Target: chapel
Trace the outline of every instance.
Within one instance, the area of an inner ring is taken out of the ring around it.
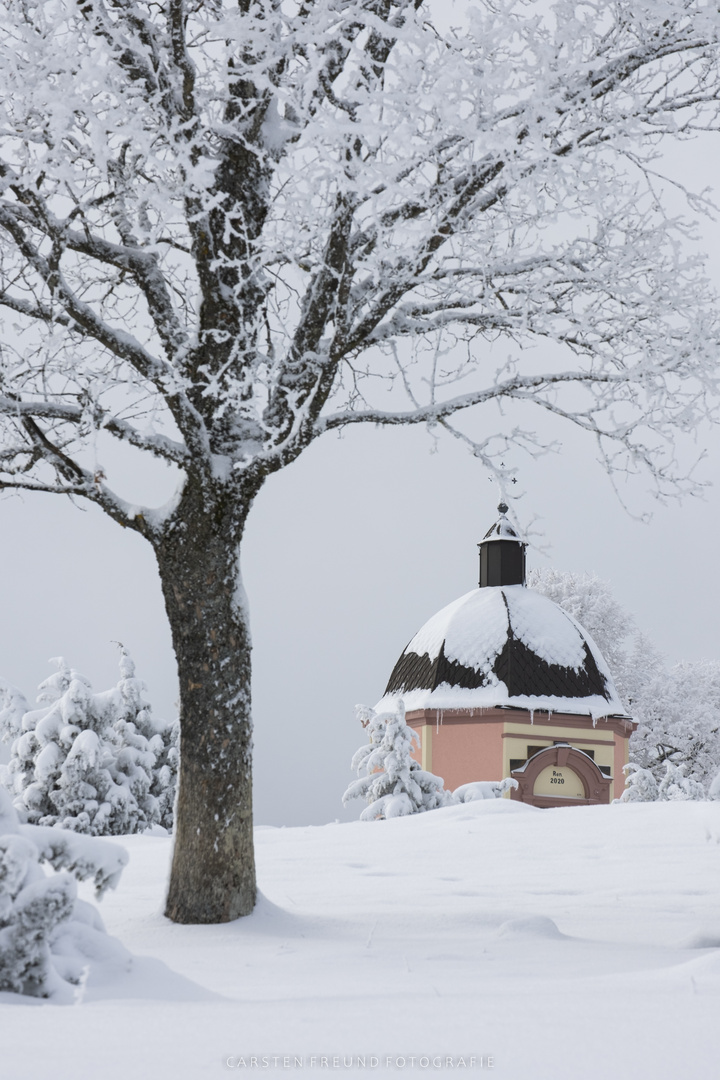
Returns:
[[[479,545],[480,585],[436,613],[413,637],[396,663],[377,712],[403,699],[407,722],[421,739],[415,756],[423,768],[443,778],[447,790],[471,782],[512,777],[519,783],[509,797],[540,807],[607,803],[623,793],[630,735],[637,726],[622,705],[603,655],[583,627],[552,600],[526,586],[526,545],[508,518],[508,505],[499,503],[499,517]]]

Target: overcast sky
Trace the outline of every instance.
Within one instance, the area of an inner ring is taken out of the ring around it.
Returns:
[[[391,669],[408,640],[435,611],[477,584],[477,543],[496,517],[497,489],[481,465],[446,437],[436,446],[424,432],[356,430],[317,442],[300,460],[268,481],[251,515],[242,562],[253,624],[256,743],[255,819],[258,824],[316,824],[359,816],[360,803],[343,812],[339,798],[350,780],[349,759],[364,737],[352,711],[356,702],[372,704],[381,697]],[[54,496],[0,498],[0,675],[17,684],[32,701],[36,685],[49,674],[48,658],[60,654],[89,677],[98,691],[117,681],[117,639],[130,648],[158,715],[175,715],[176,674],[152,551],[138,535],[122,530],[93,507],[81,509]],[[529,552],[529,564],[593,572],[612,582],[616,595],[671,661],[720,657],[718,558],[720,511],[718,487],[708,488],[705,498],[667,507],[654,504],[642,483],[624,488],[624,497],[636,515],[655,511],[648,525],[625,512],[595,460],[594,447],[580,434],[555,425],[551,433],[564,441],[562,453],[533,460],[515,454],[507,463],[518,469],[524,496],[513,509],[523,522],[538,516],[549,550]],[[720,145],[710,140],[676,150],[672,168],[699,189],[720,173]],[[698,475],[709,482],[718,476],[720,433],[699,431],[697,445],[683,448],[687,459],[706,449]],[[706,221],[701,228],[720,284],[720,229]],[[162,477],[154,501],[163,500]]]

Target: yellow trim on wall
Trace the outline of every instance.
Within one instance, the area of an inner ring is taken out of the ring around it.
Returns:
[[[616,737],[612,730],[595,728],[583,725],[576,728],[565,726],[534,725],[529,723],[506,722],[503,726],[503,732],[507,735],[516,735],[531,743],[539,743],[544,739],[549,739],[551,744],[555,740],[572,741],[586,739],[594,742],[600,741],[612,744]]]
[[[421,766],[424,771],[432,772],[432,725],[425,724],[420,728],[421,744]]]

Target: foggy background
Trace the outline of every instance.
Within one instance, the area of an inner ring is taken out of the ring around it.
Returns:
[[[360,429],[317,441],[299,460],[268,481],[251,513],[243,551],[243,572],[249,600],[254,644],[255,822],[267,825],[316,824],[359,817],[360,800],[344,811],[339,800],[352,777],[348,762],[365,737],[353,714],[355,703],[375,704],[404,645],[433,613],[477,584],[477,543],[495,520],[499,491],[481,464],[447,435],[435,442],[422,429]],[[81,508],[60,497],[5,495],[0,500],[0,676],[19,686],[32,703],[37,685],[52,671],[46,660],[60,654],[91,679],[95,691],[109,688],[118,680],[118,640],[130,650],[157,716],[176,716],[177,677],[152,550],[139,536],[114,524],[93,506]],[[705,498],[662,507],[649,496],[645,479],[622,486],[622,494],[634,517],[624,510],[595,458],[589,438],[539,413],[533,423],[563,444],[561,453],[533,459],[516,451],[504,461],[517,471],[523,496],[510,507],[522,525],[538,516],[547,550],[529,549],[528,564],[593,572],[612,583],[616,596],[672,663],[680,659],[720,658],[718,555],[720,512],[718,487],[708,487]],[[710,137],[674,148],[669,168],[697,190],[713,183],[720,165],[719,143]],[[158,505],[172,494],[172,478],[151,472],[138,454],[116,489],[124,496]],[[708,482],[718,478],[720,432],[701,431],[680,450],[687,464],[706,450],[696,476]],[[715,278],[720,284],[720,228],[705,220],[699,225]],[[520,414],[489,409],[474,415],[478,430],[509,430]],[[654,515],[649,525],[637,519],[650,510]]]

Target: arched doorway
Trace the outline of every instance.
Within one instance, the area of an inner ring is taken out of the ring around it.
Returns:
[[[512,771],[511,776],[518,781],[518,788],[511,793],[512,798],[541,808],[578,805],[609,804],[612,779],[604,775],[588,755],[566,743],[559,743],[538,752],[521,767]]]

